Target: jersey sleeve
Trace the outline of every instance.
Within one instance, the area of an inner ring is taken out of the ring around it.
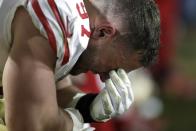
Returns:
[[[84,5],[83,0],[28,0],[26,7],[30,15],[35,26],[45,38],[47,38],[52,49],[56,55],[57,59],[56,61],[55,76],[55,80],[60,80],[69,73],[78,60],[83,51],[86,49],[89,41],[90,33],[90,26],[88,14],[86,10]]]
[[[60,10],[57,5],[55,0],[29,0],[27,4],[27,10],[29,13],[35,26],[45,38],[47,38],[51,47],[57,58],[56,66],[61,66],[59,65],[66,64],[69,60],[69,49],[67,39],[68,35],[70,35],[67,31],[67,27],[65,26],[67,22],[67,19],[62,18],[62,16],[59,11]]]

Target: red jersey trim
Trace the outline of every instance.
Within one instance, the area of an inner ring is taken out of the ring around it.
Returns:
[[[64,53],[64,57],[62,63],[62,65],[66,64],[68,62],[70,54],[68,44],[67,37],[69,37],[68,34],[68,32],[67,32],[61,16],[54,0],[48,0],[48,2],[52,10],[59,25],[63,33],[64,41],[64,51],[65,49]]]
[[[37,0],[31,0],[32,6],[34,10],[34,11],[43,25],[45,30],[46,30],[46,31],[49,41],[51,47],[55,53],[56,54],[57,54],[56,41],[54,33],[50,25],[47,20],[47,19],[44,14],[43,11],[42,11],[40,6]]]

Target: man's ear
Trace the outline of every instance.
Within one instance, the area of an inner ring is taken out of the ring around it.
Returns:
[[[93,31],[91,33],[91,37],[97,39],[101,37],[111,37],[115,35],[116,33],[116,29],[110,24],[102,24],[100,25],[95,27]]]

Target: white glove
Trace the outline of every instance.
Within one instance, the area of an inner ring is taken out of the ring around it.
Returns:
[[[94,100],[91,105],[91,109],[90,111],[92,118],[96,121],[104,122],[108,120],[112,117],[117,116],[123,113],[129,109],[134,100],[133,92],[132,90],[131,83],[126,73],[123,69],[118,69],[118,71],[112,71],[109,73],[110,79],[107,80],[105,84],[106,86],[98,95]]]
[[[84,127],[83,118],[82,116],[77,109],[71,108],[67,108],[65,109],[64,109],[70,116],[72,118],[73,124],[73,131],[94,131],[95,129],[96,128],[90,127]]]

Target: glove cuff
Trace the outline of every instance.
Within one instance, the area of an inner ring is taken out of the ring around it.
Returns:
[[[90,113],[90,106],[93,101],[98,94],[89,94],[91,93],[87,94],[81,97],[78,101],[75,107],[75,108],[79,110],[79,111],[83,117],[85,123],[97,122],[94,120],[93,119]]]
[[[77,131],[83,128],[83,119],[81,115],[78,110],[77,110],[73,108],[67,108],[65,109],[64,109],[69,115],[71,118],[73,122],[73,131]]]
[[[68,107],[73,108],[75,108],[78,102],[82,97],[86,95],[86,93],[78,93],[73,97],[73,101],[72,99],[71,104],[70,102]]]

